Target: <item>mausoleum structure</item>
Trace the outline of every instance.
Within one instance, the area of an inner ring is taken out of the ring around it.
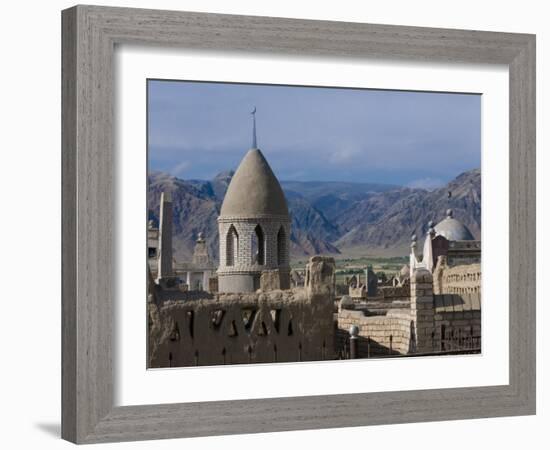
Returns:
[[[445,256],[447,265],[450,267],[467,264],[479,264],[481,259],[481,241],[475,240],[469,229],[461,222],[453,217],[453,213],[452,209],[448,209],[446,213],[446,218],[434,226],[434,222],[429,221],[429,228],[424,243],[423,250],[421,255],[417,255],[417,247],[416,236],[413,236],[411,247],[410,260],[410,277],[416,268],[424,268],[433,273],[440,256]]]
[[[290,289],[289,241],[290,233],[290,218],[284,193],[277,179],[261,151],[256,146],[256,139],[254,133],[253,146],[243,158],[228,187],[218,219],[220,250],[220,263],[218,269],[218,288],[221,293],[253,292],[259,289],[261,274],[265,271],[278,271],[280,289]]]

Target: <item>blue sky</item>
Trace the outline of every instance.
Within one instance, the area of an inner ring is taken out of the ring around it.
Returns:
[[[323,180],[328,181],[378,182],[429,188],[446,183],[463,171],[480,167],[481,95],[328,88],[148,80],[148,148],[149,170],[162,170],[184,179],[212,179],[218,172],[236,168],[251,144],[252,124],[250,112],[256,105],[258,144],[279,179],[303,181]]]

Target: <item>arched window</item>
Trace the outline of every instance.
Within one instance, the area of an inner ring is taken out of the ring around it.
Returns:
[[[235,263],[235,253],[238,249],[238,234],[234,226],[231,225],[228,231],[226,238],[226,266],[233,266]]]
[[[286,244],[286,233],[283,226],[281,226],[277,235],[277,257],[278,265],[283,265],[287,263],[287,258],[286,251],[287,253]]]
[[[255,228],[254,233],[252,237],[252,243],[251,247],[252,255],[252,260],[253,264],[264,265],[265,263],[265,243],[264,234],[262,229],[259,224]]]

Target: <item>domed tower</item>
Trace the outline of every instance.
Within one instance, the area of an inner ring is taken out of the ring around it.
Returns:
[[[254,111],[254,123],[252,147],[243,158],[228,187],[218,219],[220,258],[218,272],[219,292],[252,292],[260,288],[260,277],[263,270],[279,270],[281,289],[289,289],[290,281],[289,249],[290,221],[287,204],[282,188],[261,151],[257,147],[256,140]]]
[[[469,229],[461,222],[453,217],[453,212],[451,208],[446,211],[446,218],[444,219],[435,226],[435,231],[436,235],[442,236],[451,241],[467,241],[474,240],[473,236]]]
[[[442,220],[435,226],[431,220],[428,225],[429,229],[423,246],[422,261],[420,261],[416,254],[416,236],[413,236],[413,242],[411,246],[410,263],[410,275],[412,276],[414,269],[421,267],[425,268],[433,272],[440,256],[446,256],[446,263],[450,267],[458,265],[479,263],[481,258],[481,241],[475,239],[470,230],[460,221],[453,217],[453,212],[451,208],[446,211],[446,218]]]

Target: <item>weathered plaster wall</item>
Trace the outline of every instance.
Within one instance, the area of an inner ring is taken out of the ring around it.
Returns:
[[[332,359],[334,335],[332,303],[307,296],[303,289],[256,294],[221,294],[210,300],[168,301],[160,306],[153,302],[149,303],[149,367],[158,367],[282,362]]]
[[[157,285],[150,285],[150,299],[148,303],[149,356],[148,367],[176,367],[181,366],[310,361],[334,359],[334,258],[313,257],[307,266],[305,287],[288,290],[269,290],[269,292],[205,294],[204,298],[182,297],[186,294],[164,290]],[[266,289],[274,286],[278,280],[277,271],[265,273],[264,280]]]

